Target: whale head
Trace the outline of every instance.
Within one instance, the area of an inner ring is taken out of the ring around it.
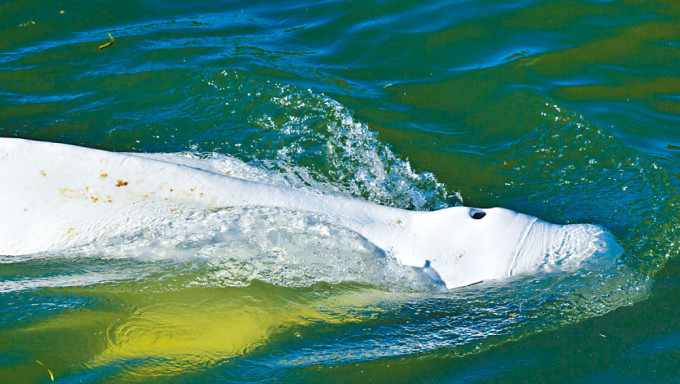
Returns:
[[[481,209],[464,207],[453,207],[433,212],[418,212],[413,219],[411,228],[399,239],[395,249],[404,251],[404,255],[398,256],[406,264],[424,267],[427,273],[438,277],[449,288],[465,286],[489,280],[494,280],[541,270],[572,269],[580,266],[588,260],[601,259],[613,260],[623,252],[612,234],[595,225],[585,224],[561,225],[552,224],[531,216],[500,208]]]

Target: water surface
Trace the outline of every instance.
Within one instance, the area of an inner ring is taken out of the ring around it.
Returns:
[[[353,196],[404,209],[431,210],[453,205],[502,206],[558,223],[593,223],[611,230],[626,252],[609,267],[537,274],[447,291],[385,257],[359,236],[303,215],[263,209],[231,210],[122,239],[20,258],[0,256],[0,383],[80,382],[90,383],[285,382],[678,382],[680,352],[680,265],[677,260],[678,188],[680,184],[680,29],[680,3],[669,0],[652,2],[579,0],[473,1],[177,2],[68,1],[53,3],[26,1],[0,4],[0,136],[61,142],[117,151],[172,154],[235,170],[266,182]],[[205,229],[220,222],[230,235],[217,242],[206,240]]]

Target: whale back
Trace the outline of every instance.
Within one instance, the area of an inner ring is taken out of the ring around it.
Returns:
[[[141,228],[155,225],[171,216],[201,210],[211,210],[242,205],[284,206],[296,200],[294,193],[284,188],[260,184],[170,162],[155,160],[127,153],[117,153],[61,144],[4,138],[0,140],[0,180],[4,181],[0,193],[0,254],[9,255],[25,254],[64,248],[90,242],[98,238],[117,236],[133,227]]]
[[[416,212],[387,207],[342,195],[324,195],[310,191],[235,178],[215,168],[200,166],[199,162],[185,161],[179,164],[173,159],[156,156],[109,152],[69,145],[5,138],[0,140],[0,178],[3,182],[0,192],[0,255],[19,255],[63,249],[154,227],[166,226],[195,214],[242,206],[273,207],[318,214],[329,223],[354,231],[405,265],[415,267],[451,288],[522,274],[544,266],[577,265],[595,254],[618,255],[621,251],[612,235],[595,225],[553,225],[530,216],[500,208],[481,209],[464,207],[454,207],[431,212]]]

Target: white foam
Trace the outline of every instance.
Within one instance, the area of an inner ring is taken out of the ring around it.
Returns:
[[[260,128],[269,141],[275,141],[270,149],[254,148],[256,156],[271,159],[271,152],[276,153],[272,163],[263,162],[273,168],[282,170],[293,184],[306,184],[325,191],[340,190],[350,195],[390,206],[420,210],[438,209],[463,203],[459,194],[451,195],[432,173],[414,170],[410,162],[395,155],[388,145],[380,140],[376,131],[354,118],[352,111],[326,95],[317,93],[309,89],[302,89],[273,82],[243,81],[244,74],[239,71],[223,71],[220,76],[208,84],[222,92],[227,104],[234,102],[242,104],[251,100],[259,107],[253,109],[247,119],[248,124]],[[312,166],[301,167],[301,162]]]

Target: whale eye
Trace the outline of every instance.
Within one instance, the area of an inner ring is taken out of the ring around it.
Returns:
[[[470,217],[476,220],[479,220],[485,217],[487,213],[482,210],[476,209],[470,211]]]

